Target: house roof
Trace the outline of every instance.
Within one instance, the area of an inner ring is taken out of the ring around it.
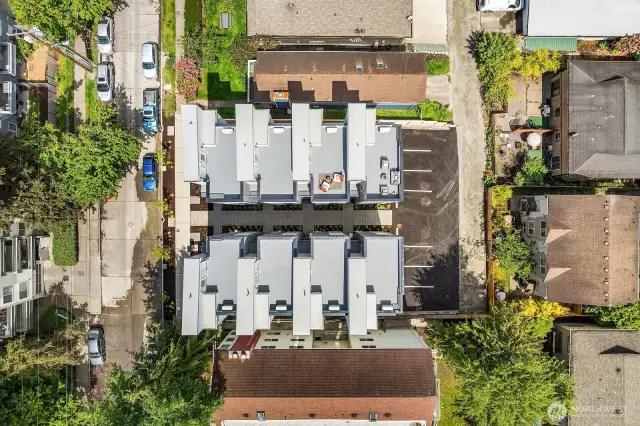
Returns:
[[[254,349],[249,360],[241,362],[237,359],[221,359],[221,372],[224,378],[224,391],[226,397],[270,397],[274,398],[301,397],[420,397],[436,395],[435,380],[431,349],[377,349],[359,350],[337,349],[310,350],[288,349]]]
[[[395,0],[391,6],[387,0],[345,0],[329,3],[317,0],[247,0],[247,32],[248,36],[257,35],[288,37],[379,37],[400,38],[411,37],[411,23],[407,19],[412,13],[412,0]]]
[[[291,101],[320,102],[423,102],[426,88],[426,55],[422,53],[392,52],[340,52],[320,51],[314,52],[262,51],[257,54],[254,82],[254,101],[269,101],[271,91],[288,90]],[[362,66],[362,70],[358,71],[355,66]]]
[[[220,356],[217,383],[225,393],[225,405],[216,416],[217,420],[240,419],[248,409],[265,411],[267,418],[308,419],[310,412],[316,413],[318,418],[332,418],[353,412],[367,413],[371,411],[381,412],[381,408],[373,409],[376,402],[387,411],[399,416],[420,415],[411,419],[431,419],[435,402],[436,388],[431,349],[368,349],[364,350],[336,349],[309,350],[301,349],[255,349],[248,360],[231,359]],[[413,408],[406,402],[419,397],[422,401],[413,401]]]
[[[570,333],[569,364],[570,374],[576,378],[574,405],[578,407],[606,408],[611,411],[601,413],[601,417],[594,417],[599,411],[589,416],[584,412],[570,417],[569,426],[592,426],[602,419],[602,424],[619,425],[640,425],[640,412],[636,407],[640,406],[640,383],[637,379],[637,374],[640,368],[640,332],[629,330],[603,329],[572,329]],[[615,415],[613,411],[616,408],[622,409],[621,415]],[[614,348],[624,348],[628,351],[620,352]]]
[[[534,0],[527,1],[523,15],[524,34],[532,36],[579,37],[617,37],[640,32],[640,22],[636,18],[640,13],[640,3],[635,0],[617,0],[613,2],[605,0]]]
[[[596,179],[617,178],[640,178],[640,126],[637,119],[640,114],[640,63],[635,62],[568,61],[569,80],[568,99],[568,173]]]
[[[568,303],[595,305],[609,305],[634,302],[638,301],[638,198],[633,196],[611,195],[606,196],[572,195],[550,195],[547,220],[548,236],[548,252],[546,256],[548,269],[547,282],[547,298],[551,300]]]

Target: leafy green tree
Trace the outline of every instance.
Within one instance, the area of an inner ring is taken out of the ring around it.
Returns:
[[[543,74],[549,72],[556,72],[561,67],[562,61],[561,55],[556,51],[551,51],[547,48],[540,48],[522,55],[522,59],[515,70],[517,73],[530,80],[537,79]]]
[[[623,329],[633,329],[640,330],[640,303],[635,303],[618,305],[610,307],[588,307],[585,312],[598,315],[598,323],[604,326],[612,326]]]
[[[184,34],[180,41],[183,51],[183,56],[189,58],[195,59],[199,67],[205,68],[214,64],[219,60],[219,55],[222,50],[221,44],[226,40],[225,37],[218,35],[213,27],[204,33],[198,28],[193,28]]]
[[[8,426],[36,425],[49,426],[85,426],[98,425],[94,420],[86,401],[75,398],[72,391],[65,389],[64,383],[59,380],[57,376],[45,376],[34,373],[19,375],[0,375],[0,424]]]
[[[511,187],[503,185],[493,186],[492,199],[492,205],[494,208],[500,206],[512,198],[513,193]]]
[[[116,4],[114,0],[86,0],[82,1],[68,0],[8,0],[11,10],[15,17],[16,22],[27,27],[35,26],[42,31],[46,39],[55,42],[66,40],[73,42],[78,34],[90,26],[104,14],[115,10]]]
[[[462,322],[432,325],[428,330],[428,340],[440,352],[447,363],[454,368],[460,383],[461,390],[454,403],[455,410],[471,424],[479,426],[495,426],[534,425],[540,420],[555,424],[555,420],[548,417],[547,410],[552,403],[559,402],[568,408],[572,406],[573,394],[573,382],[560,360],[548,356],[543,350],[544,335],[551,330],[551,319],[514,315],[510,309],[498,305],[490,316]]]
[[[545,178],[549,172],[547,168],[544,164],[541,158],[527,158],[524,163],[521,169],[516,173],[515,180],[516,185],[520,186],[531,185],[543,185]]]
[[[482,87],[484,99],[488,108],[496,110],[502,108],[507,102],[512,92],[511,83],[511,75],[516,66],[522,61],[521,54],[518,49],[517,39],[510,35],[501,33],[487,32],[483,32],[478,39],[475,45],[474,51],[474,55],[479,71],[479,79]]]
[[[524,241],[519,231],[513,228],[505,228],[494,237],[493,246],[493,255],[500,267],[506,272],[511,275],[515,275],[524,279],[528,278],[535,266],[535,262],[533,254],[532,245]]]
[[[197,336],[181,336],[181,323],[174,321],[150,326],[147,342],[136,355],[132,371],[127,371],[117,368],[110,374],[107,385],[110,392],[106,398],[96,409],[100,424],[105,426],[138,425],[210,425],[213,413],[221,403],[222,396],[209,391],[209,372],[214,334],[210,332],[204,332]]]

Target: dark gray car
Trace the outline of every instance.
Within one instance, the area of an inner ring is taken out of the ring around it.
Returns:
[[[88,351],[90,363],[93,366],[99,366],[103,364],[106,360],[106,349],[105,345],[104,332],[101,326],[94,326],[89,329],[88,334]]]

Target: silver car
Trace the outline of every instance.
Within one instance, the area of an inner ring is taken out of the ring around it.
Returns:
[[[477,9],[482,12],[515,12],[519,11],[523,9],[525,0],[477,0]]]
[[[88,351],[90,364],[93,366],[99,366],[103,364],[106,360],[106,348],[104,334],[102,327],[98,325],[94,325],[89,329],[88,334]]]
[[[97,39],[98,51],[100,54],[109,55],[113,53],[113,46],[114,42],[113,35],[113,20],[109,17],[105,17],[98,23],[97,32]]]
[[[158,59],[157,46],[155,43],[150,42],[142,44],[141,54],[142,60],[142,73],[145,78],[149,79],[153,79],[157,77]]]
[[[97,80],[96,78],[98,96],[101,101],[105,102],[109,102],[113,100],[114,76],[114,67],[113,63],[99,63],[97,69]]]

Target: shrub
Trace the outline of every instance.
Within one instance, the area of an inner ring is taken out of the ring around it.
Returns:
[[[488,32],[483,32],[480,37],[475,46],[474,55],[479,71],[479,78],[482,89],[485,102],[488,108],[496,110],[500,109],[507,103],[512,91],[510,84],[510,77],[514,68],[521,60],[516,38],[507,34]]]
[[[513,193],[512,188],[508,186],[501,185],[493,187],[492,200],[492,206],[497,207],[503,204],[511,198]]]
[[[195,29],[201,31],[202,25],[202,0],[185,0],[184,11],[184,25],[185,33],[191,31]]]
[[[609,307],[588,307],[585,312],[598,315],[598,323],[604,326],[612,326],[623,329],[633,329],[640,330],[640,303],[635,303],[619,305]]]
[[[77,229],[76,226],[55,232],[52,236],[52,255],[54,264],[61,266],[74,266],[77,262]]]
[[[532,245],[524,241],[519,231],[513,228],[506,228],[496,235],[493,245],[493,252],[496,263],[510,275],[516,275],[523,279],[527,279],[535,266]]]
[[[551,51],[546,48],[542,49],[538,49],[524,54],[521,61],[515,70],[519,74],[528,79],[535,79],[547,72],[556,72],[561,66],[562,58],[558,51]]]
[[[512,299],[503,303],[516,313],[523,316],[530,317],[559,317],[568,315],[570,310],[556,302],[546,300],[537,296],[533,296],[531,297],[527,297]]]
[[[156,261],[157,262],[162,260],[167,261],[171,259],[171,256],[172,252],[170,248],[161,246],[158,246],[151,250],[153,256]]]
[[[605,40],[603,40],[598,43],[598,50],[603,51],[608,51],[609,49],[609,43]]]
[[[429,100],[425,100],[423,103],[418,106],[420,113],[420,118],[423,120],[432,121],[447,122],[452,120],[452,114],[448,107],[439,103],[439,102]]]
[[[230,59],[232,64],[237,71],[246,68],[248,60],[256,58],[258,50],[272,50],[278,48],[278,43],[273,39],[261,37],[244,37],[235,39],[229,50]]]
[[[625,36],[618,40],[615,44],[615,48],[622,51],[626,52],[629,54],[636,53],[640,53],[640,34],[634,34],[632,35]]]
[[[426,68],[427,70],[427,74],[432,76],[448,74],[450,70],[450,64],[449,57],[440,57],[438,58],[428,59]]]
[[[200,85],[201,77],[201,72],[194,58],[181,58],[176,62],[175,67],[177,74],[178,92],[184,96],[187,101],[191,101],[196,99],[198,89]]]
[[[548,171],[541,158],[527,158],[521,169],[516,173],[515,180],[516,185],[520,186],[529,185],[534,185],[539,186],[543,184]]]

